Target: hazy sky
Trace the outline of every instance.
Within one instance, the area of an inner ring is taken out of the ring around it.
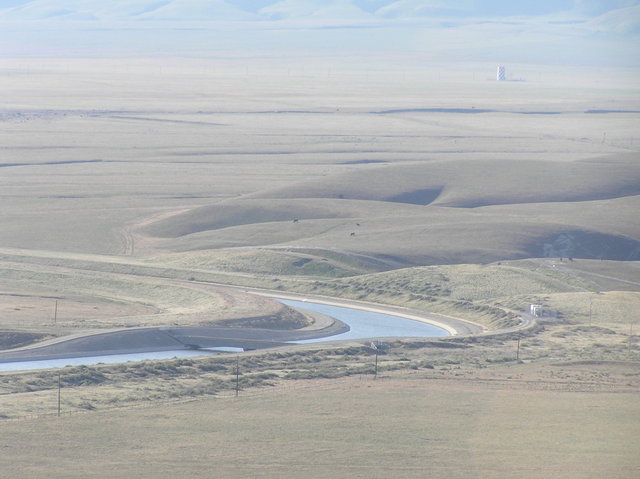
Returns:
[[[342,51],[423,52],[437,60],[468,61],[500,61],[542,63],[565,63],[595,65],[640,66],[640,0],[280,0],[30,0],[0,0],[0,55],[7,57],[51,55],[96,55],[195,54],[219,51],[284,52],[294,50],[323,52]]]
[[[639,5],[639,0],[395,0],[169,0],[118,0],[107,2],[100,0],[1,0],[0,5],[0,17],[16,19],[31,19],[62,18],[80,20],[115,19],[230,20],[279,20],[296,18],[377,19],[440,17],[456,18],[475,17],[535,16],[565,13],[574,18],[597,16],[613,10]]]

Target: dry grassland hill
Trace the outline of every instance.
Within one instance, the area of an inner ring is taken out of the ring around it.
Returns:
[[[386,261],[392,267],[436,264],[479,263],[533,257],[566,257],[623,260],[640,260],[640,224],[636,219],[640,203],[640,167],[636,153],[572,162],[533,160],[454,160],[401,164],[330,176],[275,189],[270,189],[194,209],[145,226],[141,233],[163,239],[159,246],[174,251],[186,251],[241,247],[282,249],[303,248],[370,256]]]
[[[0,111],[0,247],[142,257],[156,253],[156,245],[167,251],[207,250],[241,246],[290,246],[348,251],[377,257],[398,266],[530,256],[532,244],[528,218],[511,220],[495,207],[598,201],[636,194],[637,178],[631,159],[583,160],[640,150],[637,125],[640,108],[635,70],[597,72],[592,69],[522,66],[526,81],[494,82],[494,64],[436,64],[417,54],[397,58],[349,55],[313,57],[224,58],[8,59],[0,79],[7,101]],[[186,214],[152,226],[147,232],[165,240],[145,242],[131,234],[132,227],[166,215],[189,210]],[[489,236],[499,252],[487,252],[486,243],[467,244],[469,227],[478,224],[478,237]],[[513,241],[509,228],[523,224],[525,241]],[[495,235],[492,213],[505,222],[499,242]],[[553,236],[558,228],[544,231],[535,223],[537,237]],[[605,234],[636,236],[606,227]],[[457,239],[439,229],[455,228]]]

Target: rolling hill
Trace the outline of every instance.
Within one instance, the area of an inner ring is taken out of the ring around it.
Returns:
[[[492,160],[433,162],[376,168],[363,172],[341,174],[255,193],[201,207],[155,222],[140,231],[144,234],[159,238],[161,247],[171,251],[185,251],[230,248],[303,248],[329,252],[338,251],[370,256],[400,266],[486,262],[533,257],[566,257],[626,260],[640,260],[640,226],[636,219],[640,198],[640,169],[637,165],[637,155],[631,154],[580,162],[524,161],[514,163]]]

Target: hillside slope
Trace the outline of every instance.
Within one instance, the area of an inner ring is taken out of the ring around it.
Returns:
[[[546,161],[521,161],[516,164],[505,161],[466,160],[391,166],[333,176],[260,192],[202,207],[153,223],[140,231],[161,239],[160,247],[172,251],[184,251],[229,248],[309,248],[347,252],[391,260],[403,266],[436,264],[479,263],[533,257],[568,257],[625,260],[640,260],[640,225],[636,219],[640,203],[640,168],[637,164],[637,155],[621,155],[617,157],[570,163]]]

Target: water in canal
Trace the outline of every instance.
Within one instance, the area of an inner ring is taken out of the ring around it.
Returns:
[[[349,325],[350,331],[332,336],[298,341],[294,343],[314,343],[327,341],[393,337],[438,337],[450,335],[447,331],[429,324],[396,316],[356,309],[302,301],[278,300],[283,303],[294,308],[304,309],[317,312],[337,319]],[[59,359],[0,363],[0,371],[13,371],[54,368],[69,366],[122,363],[130,361],[137,361],[157,359],[184,358],[206,355],[206,351],[173,350],[175,351],[165,351],[108,355]],[[236,352],[243,350],[239,348],[216,348],[210,352]]]

